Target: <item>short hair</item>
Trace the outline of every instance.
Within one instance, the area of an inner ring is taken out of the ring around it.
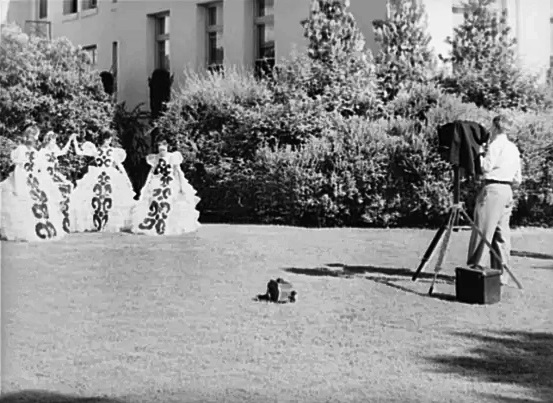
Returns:
[[[506,116],[502,115],[497,115],[493,118],[492,122],[494,127],[501,132],[503,132],[506,128],[506,127],[510,122],[509,120]]]

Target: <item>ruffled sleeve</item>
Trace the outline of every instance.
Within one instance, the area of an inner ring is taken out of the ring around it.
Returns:
[[[155,154],[150,154],[146,156],[146,161],[150,166],[154,167],[156,164],[157,159],[157,155]]]
[[[56,145],[52,148],[51,152],[57,157],[59,157],[61,154],[61,150],[58,145]]]
[[[94,157],[97,155],[98,151],[96,147],[92,142],[87,141],[83,143],[82,148],[83,153],[85,156]]]
[[[116,163],[121,164],[125,161],[127,155],[126,154],[125,150],[121,148],[113,148],[113,159]]]
[[[17,165],[25,164],[27,162],[27,158],[26,153],[28,148],[23,145],[20,145],[13,150],[10,155],[12,162]]]
[[[171,154],[171,163],[174,165],[180,166],[181,165],[183,161],[183,157],[181,153],[177,151],[176,151]]]

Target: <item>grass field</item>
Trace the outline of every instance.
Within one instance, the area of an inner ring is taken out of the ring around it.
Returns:
[[[52,244],[2,243],[2,400],[6,402],[263,402],[553,402],[553,230],[518,230],[514,232],[512,265],[525,290],[504,287],[500,304],[476,306],[454,302],[454,266],[464,264],[469,233],[455,233],[444,275],[438,282],[435,298],[427,296],[430,274],[413,283],[410,278],[434,232],[419,230],[308,229],[260,226],[205,225],[196,234],[175,238],[153,238],[123,234],[76,234]],[[298,303],[279,305],[255,302],[251,299],[264,291],[269,278],[283,277],[293,283],[299,298]]]

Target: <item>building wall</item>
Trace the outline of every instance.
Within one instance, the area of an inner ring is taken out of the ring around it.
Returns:
[[[97,70],[110,70],[112,63],[112,43],[117,41],[119,50],[118,83],[118,100],[127,102],[129,108],[141,103],[149,110],[149,96],[148,79],[155,67],[155,25],[150,15],[161,12],[170,12],[170,28],[171,68],[175,81],[174,89],[183,81],[185,68],[202,69],[206,63],[206,14],[203,6],[213,1],[206,0],[102,0],[98,0],[98,8],[91,10],[80,10],[83,0],[79,0],[79,13],[68,16],[63,15],[63,0],[49,0],[47,20],[52,21],[52,37],[68,37],[73,43],[84,46],[97,45]],[[497,6],[507,8],[509,15],[509,23],[519,40],[519,52],[523,66],[530,71],[544,74],[547,69],[553,49],[550,20],[552,0],[497,0]],[[224,0],[223,14],[224,20],[224,32],[223,37],[225,65],[252,66],[254,61],[254,0]],[[309,16],[311,0],[275,0],[274,11],[275,49],[277,59],[287,58],[295,50],[301,52],[305,50],[306,43],[300,22]],[[448,46],[444,40],[453,34],[453,27],[463,19],[452,13],[452,6],[463,2],[459,0],[419,0],[424,3],[428,16],[428,29],[432,39],[431,44],[436,54],[448,55]],[[372,23],[375,19],[385,19],[387,14],[387,0],[350,0],[350,7],[360,29],[365,36],[367,47],[374,52],[378,50],[374,38]],[[37,19],[37,0],[0,0],[2,5],[1,15],[5,20],[14,21],[23,26],[26,19]]]

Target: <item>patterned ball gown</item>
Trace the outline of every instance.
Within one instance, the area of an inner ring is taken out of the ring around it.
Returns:
[[[62,228],[66,233],[70,233],[70,205],[69,207],[70,195],[74,188],[73,184],[60,172],[58,164],[58,158],[66,154],[68,150],[74,135],[70,139],[64,148],[60,149],[56,143],[56,135],[52,132],[48,132],[45,137],[45,146],[39,150],[40,159],[46,162],[46,172],[49,174],[56,185],[59,192],[61,201],[60,206],[61,212],[63,216]]]
[[[62,229],[63,216],[60,208],[61,198],[56,185],[46,171],[47,163],[35,148],[25,145],[19,145],[10,155],[15,167],[9,177],[0,184],[1,192],[1,208],[0,235],[2,239],[28,242],[57,240],[63,237],[64,233]]]
[[[161,153],[148,155],[146,159],[151,169],[145,184],[141,191],[140,198],[133,211],[132,227],[131,231],[138,234],[152,235],[157,236],[179,235],[196,231],[201,226],[198,220],[200,212],[195,208],[200,200],[196,195],[196,191],[185,178],[180,166],[183,160],[182,154],[179,152]]]
[[[93,157],[93,161],[89,166],[88,171],[82,179],[77,182],[76,188],[73,192],[70,201],[72,216],[71,230],[75,232],[95,231],[100,232],[117,232],[129,228],[131,211],[135,203],[134,199],[135,194],[130,181],[122,165],[127,155],[123,149],[110,146],[108,142],[98,148],[91,142],[83,143],[81,151],[75,141],[75,148],[78,154]]]

